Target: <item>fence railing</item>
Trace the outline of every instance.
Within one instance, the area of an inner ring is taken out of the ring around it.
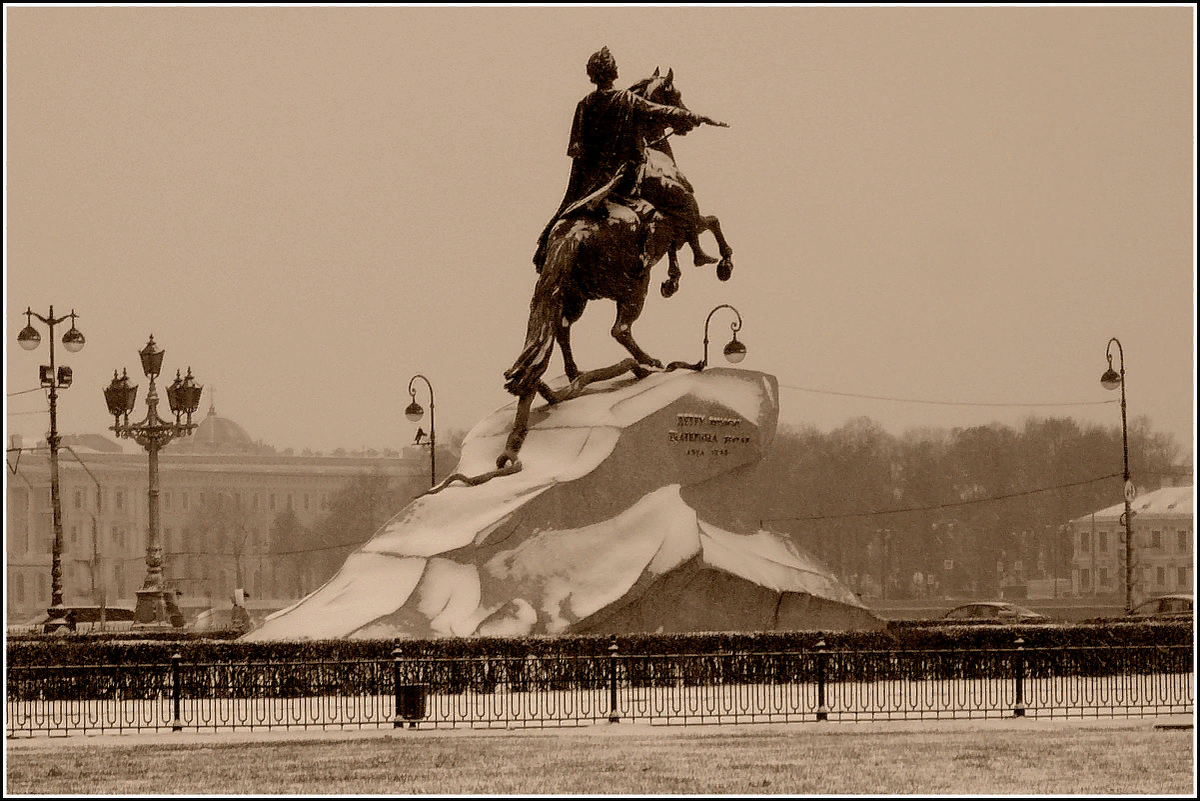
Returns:
[[[169,663],[9,667],[5,726],[9,735],[176,730],[414,727],[554,727],[635,721],[656,725],[996,717],[1121,717],[1189,713],[1194,710],[1194,666],[1191,646],[1066,647],[1025,649],[1021,640],[1009,649],[916,651],[827,650],[821,642],[814,651],[667,655],[619,654],[614,644],[607,656],[553,656],[450,658],[410,658],[395,650],[391,660],[239,662],[185,662],[177,655]]]

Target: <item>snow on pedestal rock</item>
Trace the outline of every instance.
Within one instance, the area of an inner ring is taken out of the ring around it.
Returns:
[[[267,619],[247,640],[403,637],[804,629],[876,629],[884,627],[830,572],[781,535],[761,529],[747,490],[760,480],[761,461],[776,432],[779,392],[774,376],[748,371],[717,368],[654,373],[645,378],[597,382],[571,401],[535,407],[520,455],[522,470],[471,487],[459,481],[417,499],[387,522],[319,590]],[[482,420],[466,437],[457,473],[474,476],[493,470],[514,418],[515,401]]]

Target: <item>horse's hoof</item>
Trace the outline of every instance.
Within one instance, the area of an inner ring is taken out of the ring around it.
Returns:
[[[661,285],[661,293],[663,298],[669,298],[675,294],[678,289],[679,285],[678,279],[670,279],[665,281]]]
[[[731,258],[724,258],[718,263],[717,270],[717,276],[719,280],[726,281],[730,279],[733,269],[733,263]]]

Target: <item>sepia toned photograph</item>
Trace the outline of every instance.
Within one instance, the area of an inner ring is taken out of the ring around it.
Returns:
[[[132,796],[1195,795],[1196,8],[1192,5],[195,5],[14,3],[4,5],[5,573],[5,796]]]

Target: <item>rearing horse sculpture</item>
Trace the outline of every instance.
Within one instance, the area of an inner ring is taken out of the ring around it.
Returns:
[[[634,339],[630,329],[644,308],[652,267],[669,254],[671,271],[661,290],[667,298],[677,289],[679,274],[676,251],[708,229],[718,240],[721,257],[717,270],[720,280],[728,280],[732,271],[732,250],[724,240],[717,218],[700,214],[687,179],[679,172],[667,142],[670,132],[660,127],[642,132],[649,148],[641,182],[643,198],[608,198],[603,201],[603,215],[564,216],[552,228],[547,240],[546,257],[532,296],[525,348],[505,375],[505,389],[519,398],[515,420],[503,453],[496,460],[498,471],[518,467],[517,455],[527,433],[530,408],[536,393],[553,404],[578,394],[589,383],[632,372],[639,378],[649,374],[649,368],[662,368],[662,363],[645,352]],[[582,373],[575,362],[570,345],[570,326],[580,319],[588,300],[607,298],[616,302],[617,312],[611,334],[633,357],[606,368]],[[682,106],[681,96],[673,83],[673,70],[662,77],[656,69],[654,75],[630,88],[653,102]],[[555,392],[542,381],[557,341],[570,385]],[[678,208],[679,193],[686,193],[690,211],[665,215],[656,209],[651,199],[673,193],[673,207]]]

